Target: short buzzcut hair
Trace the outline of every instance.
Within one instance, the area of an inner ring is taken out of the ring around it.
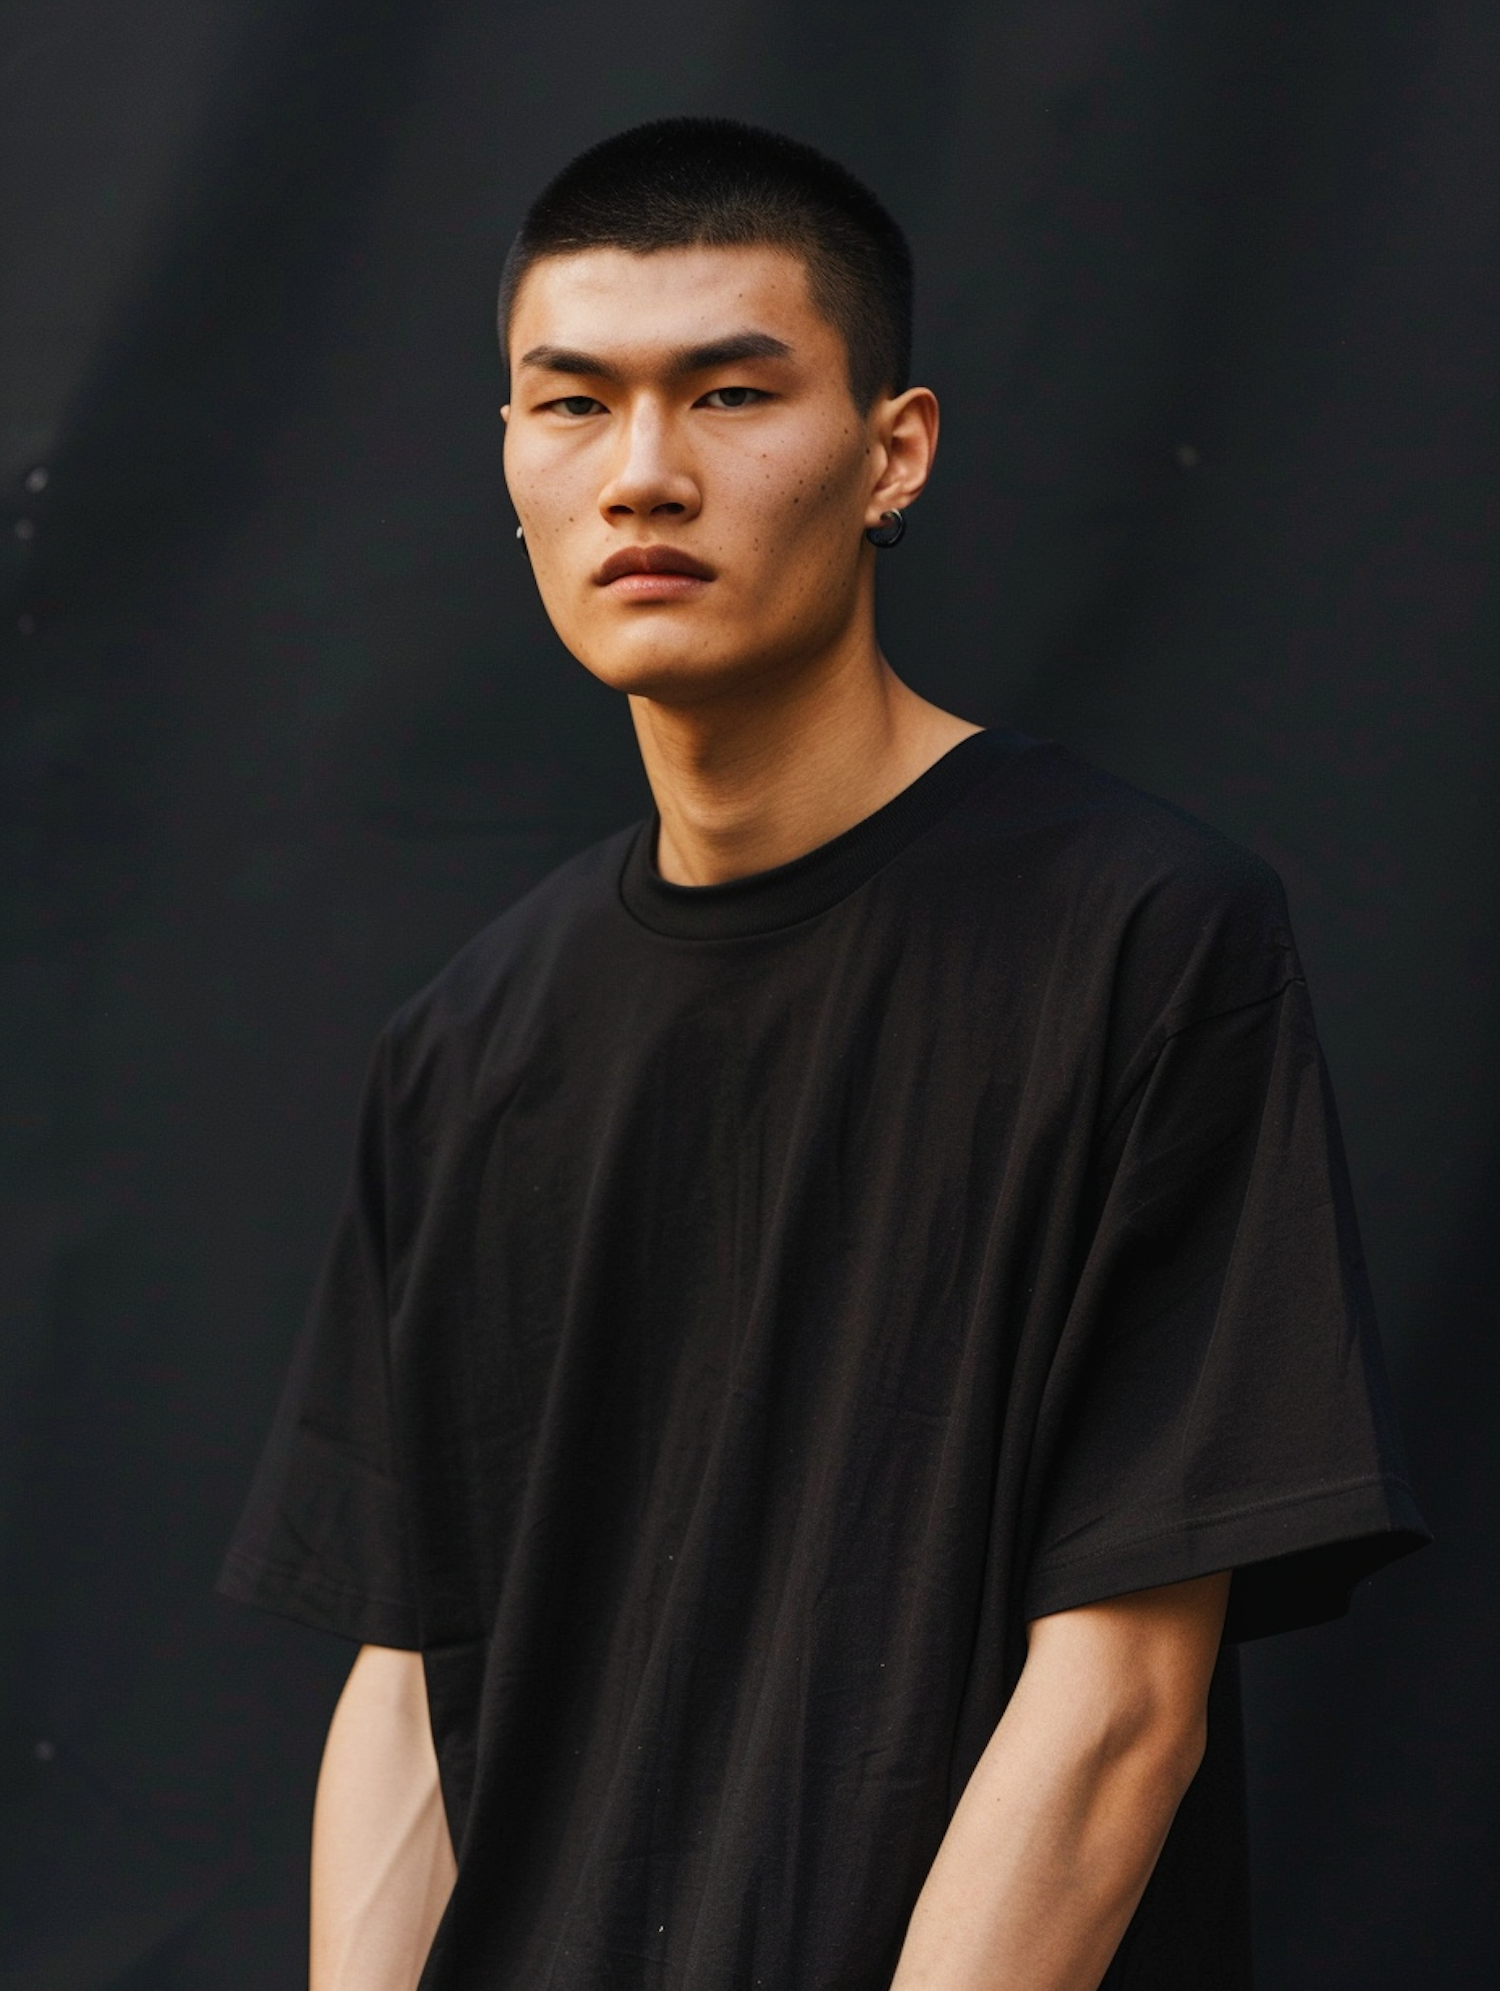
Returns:
[[[516,295],[527,272],[540,260],[607,246],[641,254],[685,246],[767,246],[787,249],[805,260],[814,307],[840,332],[847,349],[850,392],[863,411],[881,394],[905,391],[910,369],[913,279],[911,252],[901,229],[876,197],[846,169],[806,144],[764,129],[728,119],[682,117],[637,126],[591,147],[566,166],[534,200],[508,253],[500,286],[499,329],[505,347]]]

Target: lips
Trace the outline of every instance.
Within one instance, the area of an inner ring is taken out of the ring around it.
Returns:
[[[665,594],[673,581],[681,584],[713,581],[716,571],[708,564],[679,549],[659,544],[622,548],[608,558],[593,576],[595,584],[603,587],[619,585],[622,591],[634,594]]]

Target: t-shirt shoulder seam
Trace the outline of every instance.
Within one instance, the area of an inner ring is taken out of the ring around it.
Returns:
[[[1177,1023],[1164,1022],[1157,1026],[1159,1034],[1149,1050],[1140,1052],[1141,1068],[1102,1119],[1098,1138],[1103,1144],[1120,1118],[1147,1083],[1169,1046],[1191,1029],[1264,1007],[1280,1000],[1291,987],[1305,986],[1305,977],[1300,970],[1288,974],[1274,987],[1246,1000],[1185,1016]]]
[[[1278,984],[1256,996],[1186,1016],[1180,1023],[1163,1026],[1161,1048],[1190,1029],[1264,1006],[1277,1000],[1290,988],[1305,984],[1305,975],[1298,970],[1286,974]]]

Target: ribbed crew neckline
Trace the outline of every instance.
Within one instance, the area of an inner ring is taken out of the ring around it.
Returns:
[[[629,846],[619,881],[624,907],[645,927],[670,938],[723,941],[772,932],[807,920],[831,908],[877,872],[1031,743],[1015,733],[986,730],[966,737],[883,806],[839,836],[782,866],[717,884],[690,886],[667,882],[657,872],[654,855],[660,818],[654,813],[640,825]]]

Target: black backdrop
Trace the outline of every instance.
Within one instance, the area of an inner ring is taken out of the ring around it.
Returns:
[[[760,118],[830,148],[877,185],[911,229],[922,277],[918,357],[948,416],[938,480],[883,574],[887,648],[918,687],[970,715],[1050,733],[1250,842],[1287,878],[1343,1106],[1419,1487],[1440,1545],[1374,1584],[1345,1624],[1255,1648],[1249,1662],[1261,1974],[1266,1991],[1488,1984],[1495,1954],[1496,1603],[1484,1580],[1495,1519],[1497,1078],[1496,595],[1500,13],[1491,0],[865,0],[701,0],[693,9],[628,8],[616,0],[8,0],[0,71],[11,240],[0,321],[6,591],[4,1399],[6,1991],[267,1991],[296,1983],[303,1945],[305,1833],[320,1733],[350,1654],[336,1643],[220,1605],[209,1592],[338,1191],[357,1078],[376,1025],[471,932],[561,857],[639,811],[643,792],[623,712],[558,649],[514,547],[500,475],[492,284],[525,196],[582,144],[641,117],[703,109]]]

